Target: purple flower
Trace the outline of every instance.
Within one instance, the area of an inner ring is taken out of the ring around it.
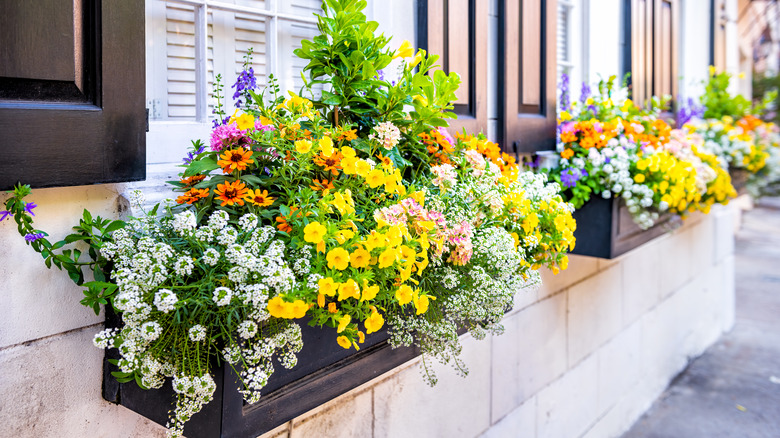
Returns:
[[[250,97],[248,91],[256,89],[256,79],[253,68],[249,66],[249,69],[241,72],[238,77],[235,84],[231,87],[236,89],[233,97],[236,102],[236,107],[240,108],[242,103],[241,98],[242,94],[247,100]]]
[[[42,238],[45,236],[44,233],[30,233],[32,234],[28,234],[24,237],[27,242],[32,242]]]
[[[227,116],[222,119],[215,119],[211,122],[213,123],[213,128],[217,128],[218,126],[225,125],[229,122],[230,118],[230,116]]]
[[[7,211],[0,211],[0,221],[2,221],[9,217],[13,216],[13,213],[9,211],[5,210]]]
[[[25,211],[33,216],[35,216],[34,212],[32,210],[38,206],[35,203],[31,202],[29,203],[25,203]]]
[[[682,104],[677,114],[677,120],[676,125],[679,129],[692,119],[697,118],[702,118],[706,109],[702,106],[699,106],[693,98],[687,98],[687,105]]]
[[[201,146],[198,150],[193,153],[194,152],[188,152],[187,156],[183,160],[184,164],[190,164],[197,155],[205,151],[205,146]]]
[[[564,187],[572,187],[576,186],[578,180],[588,176],[588,172],[584,169],[568,168],[561,173],[561,181]]]
[[[585,82],[582,83],[580,101],[581,103],[585,103],[590,96],[591,93],[591,89],[589,85]]]
[[[611,160],[611,158],[607,157],[605,157],[604,163],[607,164],[609,164]]]
[[[564,72],[561,77],[561,81],[559,89],[560,89],[560,110],[566,110],[569,106],[569,76]]]

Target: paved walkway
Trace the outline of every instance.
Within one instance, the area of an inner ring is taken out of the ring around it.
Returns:
[[[780,438],[780,197],[764,200],[753,210],[744,214],[742,228],[737,235],[735,267],[736,291],[736,320],[734,329],[723,337],[685,370],[623,438]]]

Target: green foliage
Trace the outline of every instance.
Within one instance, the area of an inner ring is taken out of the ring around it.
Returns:
[[[725,116],[729,116],[735,119],[739,119],[747,114],[758,114],[752,111],[752,103],[740,95],[731,95],[728,89],[730,83],[731,75],[725,72],[717,73],[711,67],[709,80],[706,82],[705,91],[701,98],[701,102],[705,108],[704,118],[709,119],[721,119]]]
[[[106,241],[110,240],[110,234],[126,225],[123,221],[94,217],[85,209],[78,225],[73,227],[74,233],[68,235],[62,240],[52,243],[46,238],[48,234],[33,227],[33,219],[26,207],[25,197],[32,192],[29,186],[20,184],[15,187],[13,196],[5,202],[6,209],[13,214],[19,233],[24,236],[41,234],[44,236],[26,243],[42,256],[47,267],[54,266],[66,272],[75,284],[86,287],[81,304],[92,308],[97,315],[100,310],[100,304],[108,304],[108,299],[116,293],[117,285],[106,282],[110,267],[108,261],[100,255],[100,249]],[[84,267],[93,272],[94,280],[85,282]],[[87,257],[83,257],[85,244]],[[69,245],[68,249],[61,249]]]

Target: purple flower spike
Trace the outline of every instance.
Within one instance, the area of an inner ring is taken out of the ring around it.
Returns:
[[[236,90],[233,96],[236,102],[236,107],[240,108],[242,103],[241,98],[242,95],[248,99],[249,95],[248,91],[256,89],[256,79],[253,68],[250,66],[248,70],[243,70],[239,75],[235,84],[232,85]]]
[[[35,203],[31,202],[25,204],[25,211],[33,216],[35,216],[34,212],[32,210],[38,206]]]
[[[183,159],[184,164],[190,164],[197,155],[205,151],[205,146],[201,146],[198,150],[193,153],[194,152],[188,152],[187,155],[188,156]]]
[[[25,239],[27,242],[31,242],[35,241],[44,237],[44,233],[33,233],[25,235]]]
[[[9,217],[13,216],[13,212],[12,214],[11,212],[6,210],[7,211],[0,211],[0,222],[4,220]]]
[[[590,96],[591,92],[591,88],[590,87],[586,82],[583,82],[582,84],[580,100],[581,103],[585,103]]]
[[[564,72],[561,77],[560,90],[560,106],[561,110],[567,110],[569,106],[569,76]]]

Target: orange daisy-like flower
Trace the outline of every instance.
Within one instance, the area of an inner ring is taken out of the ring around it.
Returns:
[[[326,196],[330,190],[335,188],[332,182],[324,178],[321,180],[313,179],[313,185],[308,186],[312,189],[316,191],[323,191],[323,195]]]
[[[357,138],[356,129],[351,129],[353,130],[343,131],[337,138],[338,140],[342,140],[351,141]]]
[[[248,194],[248,190],[245,184],[239,180],[232,182],[227,182],[224,184],[218,184],[215,194],[219,195],[215,198],[221,201],[221,206],[238,204],[236,205],[244,206],[244,200]]]
[[[337,152],[328,157],[326,157],[321,154],[315,158],[314,158],[313,162],[319,166],[324,168],[322,169],[326,172],[330,171],[334,176],[338,175],[339,171],[341,168],[340,164],[342,157],[341,153]]]
[[[281,231],[288,233],[292,231],[292,226],[291,228],[290,224],[286,221],[293,216],[298,209],[298,207],[291,207],[290,209],[291,211],[289,216],[279,216],[274,219],[277,223],[276,228]]]
[[[269,195],[267,190],[259,191],[261,190],[253,190],[249,189],[245,199],[251,203],[258,206],[264,207],[272,205],[275,199]]]
[[[193,186],[206,178],[206,175],[205,175],[199,174],[201,175],[195,175],[185,178],[181,179],[181,183],[187,186]]]
[[[220,156],[221,160],[219,160],[217,164],[222,168],[223,172],[227,174],[237,170],[241,171],[246,169],[249,164],[254,163],[252,156],[252,151],[243,149],[233,149],[225,152]]]
[[[208,197],[209,193],[209,189],[198,189],[192,188],[177,198],[176,202],[180,204],[192,204],[203,198]]]

